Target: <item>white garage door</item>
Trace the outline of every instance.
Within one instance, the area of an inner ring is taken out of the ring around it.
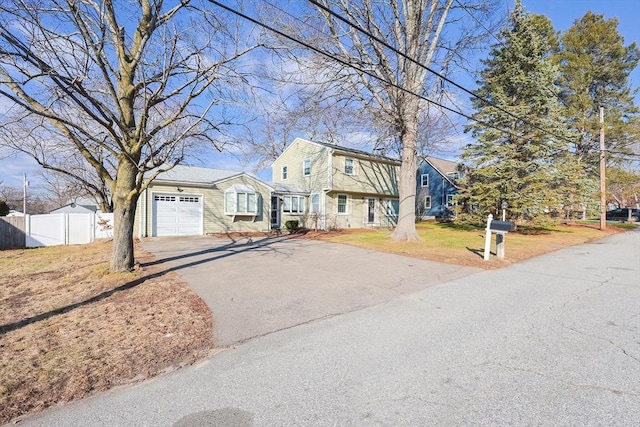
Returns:
[[[196,235],[202,235],[203,211],[203,196],[195,195],[167,194],[154,194],[153,198],[152,231],[152,236],[173,236]]]

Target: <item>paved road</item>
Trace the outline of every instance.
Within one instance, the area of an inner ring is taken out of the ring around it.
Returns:
[[[411,293],[368,308],[328,318],[260,337],[222,352],[197,365],[136,386],[115,390],[22,421],[22,426],[189,426],[210,425],[241,426],[419,426],[500,425],[635,426],[640,418],[640,231],[634,231],[585,245],[569,248],[499,270],[481,272]]]
[[[241,238],[235,241],[224,238],[179,238],[149,239],[142,244],[144,248],[154,253],[162,265],[175,270],[207,303],[214,316],[214,341],[216,346],[223,347],[305,323],[357,310],[391,300],[400,296],[481,271],[480,269],[440,263],[381,253],[354,247],[301,238]]]

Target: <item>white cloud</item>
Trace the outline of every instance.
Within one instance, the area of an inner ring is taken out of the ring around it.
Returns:
[[[23,174],[27,173],[27,179],[30,183],[30,187],[38,189],[43,186],[42,184],[41,175],[44,169],[39,165],[30,157],[24,154],[17,154],[10,157],[3,157],[0,161],[0,181],[5,186],[21,188],[23,185]]]

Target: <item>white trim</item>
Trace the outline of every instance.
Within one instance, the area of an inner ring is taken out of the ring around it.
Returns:
[[[429,185],[429,174],[427,173],[422,173],[420,177],[420,184],[422,188],[430,186]],[[424,177],[428,178],[427,179],[426,186],[424,182]]]
[[[224,214],[230,216],[251,216],[255,217],[259,214],[260,200],[260,193],[252,187],[241,185],[232,186],[225,190],[223,202]],[[239,195],[244,195],[245,199],[245,211],[239,211],[238,208]],[[227,203],[229,194],[233,194],[233,210],[229,210]],[[254,195],[255,211],[250,211],[250,195]]]
[[[324,148],[326,149],[328,154],[327,159],[327,185],[324,191],[331,191],[333,187],[333,163],[334,151],[332,148],[326,147]]]
[[[314,214],[320,214],[321,211],[320,196],[321,193],[310,193],[309,198],[309,213]],[[315,195],[317,199],[317,209],[315,212],[313,209],[313,199]]]
[[[311,159],[305,159],[303,160],[302,169],[302,175],[303,177],[307,177],[311,176],[311,172],[312,164]],[[308,162],[308,173],[306,173],[307,168],[306,165]]]
[[[350,213],[349,206],[350,198],[348,194],[337,194],[336,197],[336,214],[339,215],[349,215]],[[339,201],[341,196],[343,196],[346,198],[345,205],[345,212],[340,212],[339,209],[340,203]]]
[[[429,195],[424,197],[423,205],[424,209],[431,209],[432,207],[432,197]],[[427,198],[429,201],[428,207],[427,204]]]
[[[446,207],[455,207],[456,205],[454,198],[455,196],[456,195],[448,194],[446,196]]]
[[[281,180],[283,181],[287,180],[288,176],[288,167],[287,165],[283,165],[281,168]]]
[[[356,170],[356,159],[352,157],[345,157],[344,160],[344,168],[343,173],[347,175],[352,176],[357,175]],[[347,172],[347,161],[351,161],[351,173]]]
[[[291,215],[304,215],[306,212],[306,196],[296,195],[283,195],[282,212]],[[293,199],[297,200],[297,210],[293,211]],[[285,210],[285,204],[288,198],[289,211]]]
[[[321,228],[322,230],[326,230],[327,226],[327,211],[326,200],[327,196],[325,192],[321,193],[320,194],[320,206],[321,224]]]
[[[248,178],[254,181],[258,184],[265,186],[267,190],[274,191],[276,190],[270,185],[263,181],[259,178],[245,172],[241,172],[241,173],[212,182],[213,185],[215,185],[243,176]]]

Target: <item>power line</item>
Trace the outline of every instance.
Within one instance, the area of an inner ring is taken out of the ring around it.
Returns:
[[[295,37],[285,33],[271,26],[232,8],[215,0],[206,0],[209,2],[223,9],[264,28],[305,47],[333,60],[356,70],[388,85],[395,88],[424,100],[443,109],[459,115],[473,121],[496,130],[509,134],[517,138],[517,136],[509,131],[495,126],[487,122],[482,121],[462,112],[458,111],[434,101],[427,97],[414,92],[399,85],[381,78],[373,73],[355,65],[353,63],[337,57],[332,54],[325,51]]]
[[[496,109],[551,136],[572,144],[577,143],[565,137],[554,133],[501,107],[443,75],[397,49],[357,24],[351,21],[315,0],[309,0],[309,2],[323,10],[353,28],[386,47],[397,54],[419,66],[443,80],[451,84],[469,94],[475,98]],[[506,133],[513,136],[519,137],[510,131],[502,129],[475,118],[469,116],[458,111],[444,107],[446,109],[478,123]],[[465,11],[505,48],[507,48],[505,44],[485,27],[468,9],[463,7]],[[407,90],[405,91],[440,106],[440,104],[430,100],[423,96]],[[609,151],[611,153],[621,154],[640,157],[640,155]],[[544,86],[545,89],[555,97],[557,96],[551,88]],[[395,83],[378,79],[395,87],[399,87]],[[572,153],[572,151],[567,149],[558,149],[561,151]],[[461,6],[463,6],[458,0],[454,0]],[[332,56],[333,59],[340,60],[336,57]]]
[[[273,27],[267,24],[230,7],[215,0],[207,0],[208,2],[259,26],[307,48],[328,58],[369,76],[385,84],[424,100],[445,110],[461,116],[477,123],[517,138],[520,136],[507,129],[501,128],[487,122],[480,120],[469,115],[446,106],[423,95],[414,92],[395,83],[381,78],[370,71],[364,69],[344,59],[337,57],[334,55]],[[509,112],[505,111],[509,115],[522,121],[546,133],[571,143],[574,142],[563,137],[558,136],[525,120],[523,120]],[[573,153],[570,149],[557,148],[558,151]],[[264,2],[280,10],[283,10],[267,1]],[[300,19],[295,17],[287,12],[284,13],[298,20]],[[454,85],[459,86],[456,82],[452,82]],[[451,79],[444,78],[448,81]],[[409,60],[415,61],[407,57]]]
[[[379,43],[399,55],[429,72],[469,94],[475,98],[496,109],[520,121],[557,138],[573,144],[575,142],[547,130],[538,125],[520,117],[501,107],[450,79],[432,69],[413,58],[400,51],[375,35],[356,24],[315,0],[309,0],[309,2],[320,8],[341,21]]]

